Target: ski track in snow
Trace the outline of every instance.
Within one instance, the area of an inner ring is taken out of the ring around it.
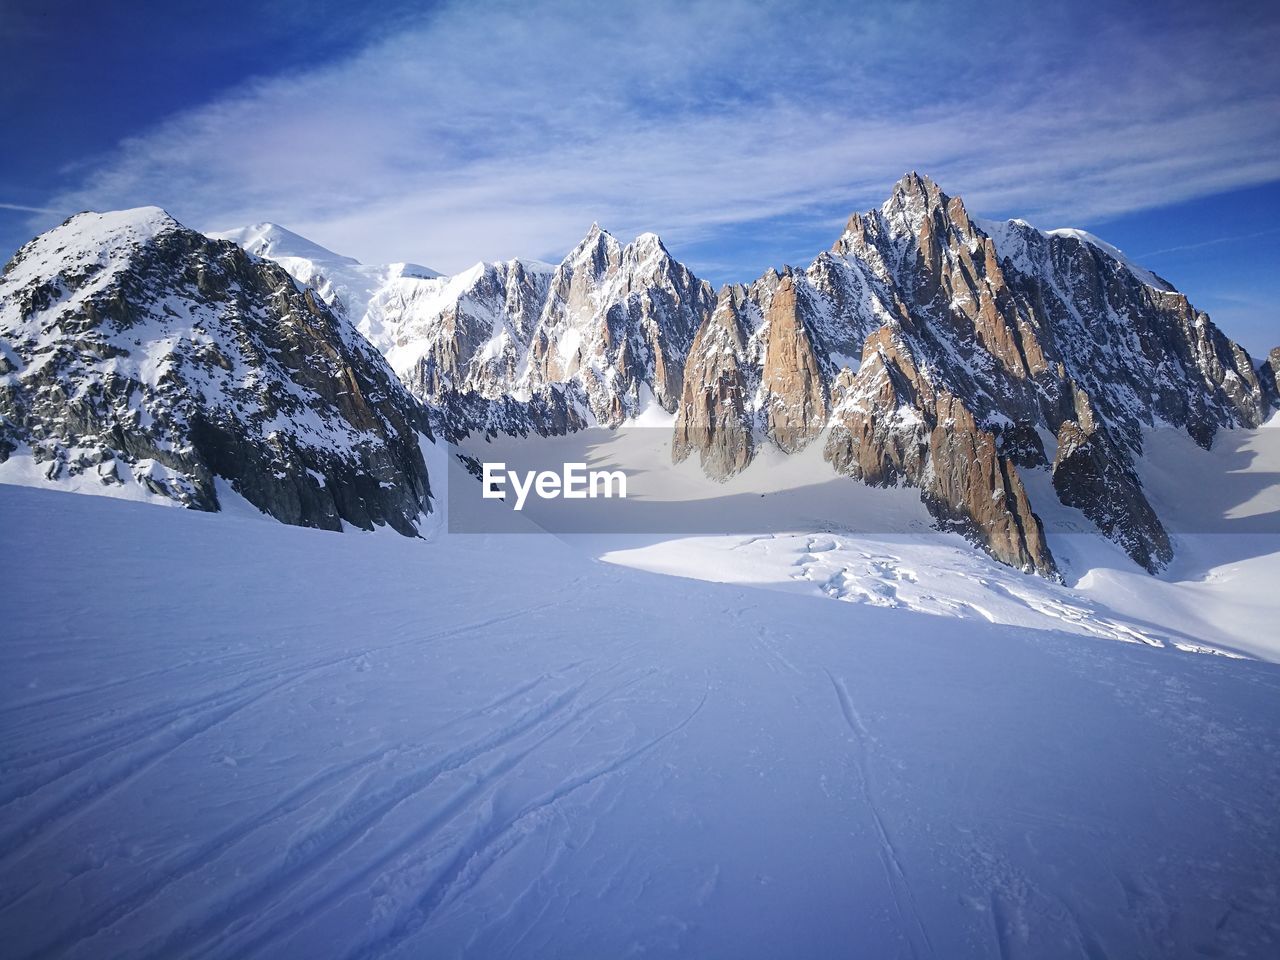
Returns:
[[[905,552],[822,534],[756,540],[804,588],[874,579],[903,591],[902,609],[664,577],[595,562],[549,537],[446,538],[437,543],[333,533],[0,486],[0,524],[22,565],[5,561],[6,615],[0,640],[0,932],[7,956],[75,958],[701,956],[1055,957],[1274,956],[1280,943],[1280,823],[1280,667],[1001,625],[979,612],[943,619],[910,609],[929,577]],[[1003,579],[981,587],[999,604],[1046,602]],[[1050,597],[1096,625],[1106,614],[1064,597]]]
[[[414,798],[443,775],[479,761],[483,757],[532,731],[537,734],[531,745],[498,758],[474,783],[451,798],[445,806],[413,833],[395,842],[376,864],[381,867],[403,852],[430,838],[439,824],[467,806],[479,791],[486,790],[552,736],[587,713],[594,704],[584,707],[577,704],[582,685],[570,688],[525,712],[509,724],[392,784],[387,790],[360,796],[332,813],[319,828],[293,844],[279,867],[255,885],[237,891],[231,901],[203,914],[199,928],[179,930],[153,952],[156,957],[170,956],[177,948],[186,951],[216,943],[254,920],[259,903],[279,896],[368,834],[387,814]],[[343,893],[358,889],[363,876],[348,877],[306,909],[304,916],[342,898]],[[250,951],[266,945],[262,941],[249,946]],[[284,930],[294,925],[286,920]]]
[[[853,703],[846,685],[828,671],[826,672],[836,696],[841,713],[855,743],[855,760],[861,797],[872,818],[880,846],[880,855],[884,868],[886,881],[892,890],[901,929],[907,937],[913,957],[931,956],[935,954],[896,847],[891,839],[875,797],[869,766],[868,754],[874,740]]]
[[[406,914],[400,918],[388,934],[349,955],[355,957],[377,957],[397,946],[425,926],[434,912],[463,890],[479,881],[485,871],[531,828],[528,824],[547,817],[557,803],[598,780],[620,770],[683,728],[696,717],[706,703],[705,695],[691,713],[672,728],[628,751],[562,783],[549,793],[532,801],[508,820],[495,822],[491,816],[476,829],[447,866]]]

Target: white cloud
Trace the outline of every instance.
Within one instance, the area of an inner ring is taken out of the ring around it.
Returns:
[[[597,219],[622,236],[653,228],[674,244],[703,242],[773,217],[825,225],[879,201],[902,171],[920,168],[983,214],[1019,214],[1047,224],[1089,220],[1280,178],[1280,99],[1274,22],[1247,20],[1247,10],[1172,8],[1158,17],[1113,15],[1099,31],[1082,15],[990,11],[979,21],[966,4],[942,7],[895,4],[852,15],[843,7],[652,3],[634,7],[564,4],[449,7],[339,63],[262,81],[179,116],[111,150],[77,185],[47,205],[67,210],[161,203],[190,225],[210,230],[270,218],[363,261],[415,260],[449,272],[482,259],[517,255],[557,258]],[[744,262],[743,279],[759,271]]]
[[[57,212],[55,209],[7,202],[0,202],[0,209],[20,212],[24,212],[42,214],[53,214]]]

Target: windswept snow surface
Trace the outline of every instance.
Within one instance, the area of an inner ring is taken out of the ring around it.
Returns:
[[[1280,949],[1280,666],[1158,648],[667,577],[596,562],[548,536],[441,537],[434,544],[378,534],[329,534],[236,515],[211,515],[0,485],[4,619],[1,629],[0,936],[6,957],[940,957],[1277,957]]]
[[[1182,430],[1148,430],[1139,466],[1145,490],[1174,537],[1175,561],[1156,578],[1139,567],[1077,510],[1059,503],[1049,469],[1025,469],[1020,472],[1064,578],[1061,584],[996,563],[957,535],[937,532],[912,489],[874,489],[831,476],[818,440],[790,458],[768,452],[724,485],[708,480],[687,463],[660,475],[666,486],[656,493],[697,505],[700,497],[722,497],[719,506],[741,504],[732,529],[751,532],[696,536],[605,534],[569,538],[591,553],[618,565],[695,579],[754,586],[854,603],[1210,653],[1252,656],[1280,662],[1280,600],[1274,591],[1280,572],[1280,438],[1273,420],[1261,429],[1220,430],[1210,451],[1201,450]],[[597,468],[613,462],[644,463],[618,441],[577,455]],[[639,470],[635,490],[645,497],[656,489],[655,471]],[[567,447],[573,437],[553,441]]]

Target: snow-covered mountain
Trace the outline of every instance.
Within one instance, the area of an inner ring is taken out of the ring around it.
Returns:
[[[264,222],[229,231],[208,233],[209,238],[231,241],[250,253],[274,261],[282,266],[303,285],[313,288],[329,306],[357,326],[361,333],[381,347],[384,311],[383,302],[396,303],[396,295],[417,289],[416,281],[437,279],[440,273],[410,262],[371,266],[336,253],[276,224]]]
[[[219,509],[219,481],[281,521],[329,529],[386,524],[411,535],[429,506],[429,485],[419,437],[430,432],[424,412],[365,338],[276,264],[185,228],[156,207],[105,214],[81,213],[21,248],[0,276],[0,479],[32,474],[119,495],[157,496],[206,511]]]
[[[654,404],[671,414],[679,404],[685,358],[694,334],[715,301],[711,288],[674,260],[655,234],[645,234],[625,246],[594,223],[582,241],[556,266],[528,260],[482,263],[450,278],[401,264],[373,268],[339,256],[277,226],[265,224],[210,235],[240,242],[250,253],[271,258],[342,313],[384,353],[398,374],[416,395],[443,411],[445,421],[472,428],[517,429],[554,432],[591,422],[614,427]]]
[[[692,337],[715,301],[712,288],[671,257],[658,236],[646,233],[625,246],[594,224],[585,239],[569,254],[552,275],[548,297],[531,338],[529,353],[519,384],[525,391],[565,382],[580,384],[596,422],[613,427],[638,414],[649,399],[668,412],[674,412],[681,397],[683,368]]]
[[[1207,448],[1219,427],[1259,425],[1271,403],[1250,357],[1164,281],[1128,261],[1118,250],[1078,230],[1040,231],[1022,222],[978,222],[927,178],[912,174],[901,179],[882,208],[852,217],[843,235],[804,272],[770,273],[746,289],[725,292],[695,347],[677,430],[676,457],[698,450],[709,470],[740,469],[749,459],[754,436],[762,434],[787,449],[825,432],[827,458],[837,470],[868,482],[916,485],[941,523],[966,531],[1000,560],[1049,573],[1054,565],[1022,481],[1024,471],[1046,469],[1062,502],[1079,508],[1148,570],[1163,567],[1172,555],[1167,533],[1143,494],[1134,469],[1144,427],[1180,427]],[[774,305],[775,290],[786,292],[781,307]],[[780,320],[784,336],[770,333]]]
[[[328,251],[299,258],[306,241],[260,240],[262,229],[237,231],[254,251],[276,259],[302,283],[310,283],[372,338],[416,395],[433,405],[447,435],[481,431],[559,433],[592,423],[617,427],[651,404],[676,416],[671,452],[676,462],[696,455],[710,476],[725,477],[746,467],[764,442],[792,453],[821,437],[831,467],[865,483],[915,486],[941,526],[961,531],[1002,561],[1052,576],[1056,566],[1024,484],[1026,470],[1049,470],[1058,498],[1081,511],[1149,571],[1166,565],[1172,550],[1165,527],[1144,496],[1135,467],[1145,427],[1175,426],[1207,448],[1220,427],[1258,425],[1277,398],[1274,379],[1167,283],[1098,238],[1079,230],[1040,231],[1022,221],[978,221],[929,179],[913,173],[902,178],[881,208],[852,216],[842,236],[805,269],[770,270],[754,283],[711,292],[650,233],[624,246],[596,225],[558,267],[543,269],[518,261],[480,265],[454,278],[406,276],[397,268],[335,267]],[[331,277],[344,268],[387,279],[360,297],[344,295]]]
[[[1096,237],[1076,230],[1041,231],[1021,221],[979,222],[928,178],[912,173],[901,179],[881,208],[851,216],[843,234],[805,269],[771,269],[751,284],[728,286],[716,295],[650,233],[623,245],[596,224],[558,266],[520,260],[483,263],[450,278],[410,264],[365,266],[269,223],[217,234],[253,253],[246,270],[263,271],[272,260],[296,281],[275,312],[300,303],[336,324],[349,348],[363,333],[450,440],[473,432],[557,435],[595,424],[617,428],[652,410],[675,419],[669,448],[676,463],[694,456],[710,477],[725,478],[746,468],[766,445],[792,454],[818,442],[832,470],[867,484],[915,486],[938,526],[962,533],[1004,563],[1053,577],[1057,568],[1028,486],[1048,488],[1152,572],[1168,564],[1173,549],[1164,523],[1145,495],[1139,478],[1144,429],[1180,429],[1207,448],[1220,428],[1258,425],[1277,401],[1276,362],[1259,365],[1169,284]],[[36,259],[24,268],[22,283],[58,282],[59,262]],[[96,242],[101,256],[131,258],[127,240],[107,231]],[[179,290],[188,301],[218,314],[220,292]],[[144,285],[121,292],[124,303],[161,296]],[[14,331],[29,321],[27,307],[6,310]],[[391,404],[416,415],[401,391]],[[34,243],[48,247],[63,244],[51,234]]]

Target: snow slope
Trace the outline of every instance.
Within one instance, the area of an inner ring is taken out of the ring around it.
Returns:
[[[1158,290],[1168,291],[1173,289],[1169,283],[1135,262],[1116,247],[1087,231],[1076,228],[1060,228],[1046,231],[1046,235],[1072,237],[1097,248],[1126,267],[1145,284]]]
[[[1280,666],[1155,648],[658,576],[595,562],[549,536],[445,537],[433,544],[380,534],[329,534],[236,515],[212,515],[0,485],[4,617],[0,629],[0,936],[10,957],[619,957],[1275,957],[1280,949]]]
[[[1134,261],[1118,248],[1084,229],[1066,227],[1042,231],[1021,218],[1003,221],[975,217],[972,221],[992,239],[1001,257],[1009,257],[1020,268],[1029,272],[1025,252],[1025,232],[1034,232],[1046,237],[1069,237],[1091,245],[1122,265],[1146,285],[1160,291],[1168,292],[1174,289],[1169,283]]]

